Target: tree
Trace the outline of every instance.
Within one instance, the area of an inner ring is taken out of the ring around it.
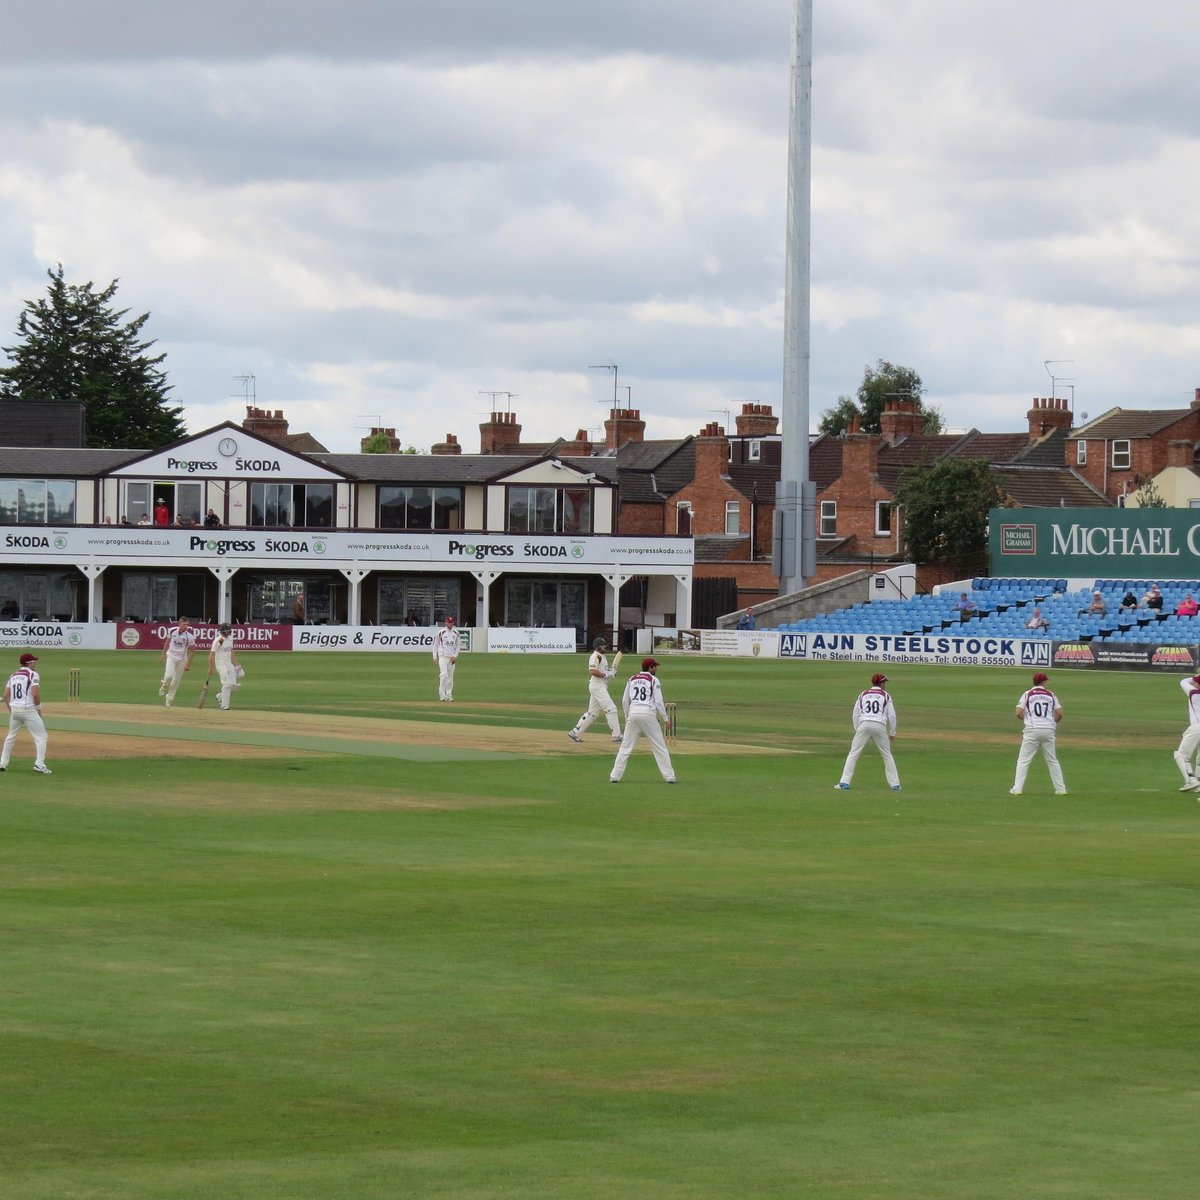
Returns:
[[[149,313],[127,320],[128,309],[113,309],[118,279],[98,291],[93,284],[66,284],[62,264],[49,271],[48,296],[27,302],[17,322],[18,344],[2,348],[12,364],[0,369],[0,396],[37,402],[74,401],[84,405],[86,447],[153,449],[172,443],[187,435],[180,408],[168,406],[167,393],[171,390],[161,366],[166,354],[149,355],[155,342],[141,338]]]
[[[903,542],[911,560],[918,563],[932,562],[982,552],[987,544],[989,510],[1001,506],[1003,497],[987,463],[981,460],[946,458],[931,467],[913,467],[901,474],[895,502],[903,508]]]
[[[925,405],[922,398],[923,382],[917,372],[909,368],[896,365],[881,359],[874,368],[867,366],[855,397],[840,396],[836,405],[824,412],[818,427],[820,432],[838,434],[846,429],[854,415],[859,416],[861,432],[877,434],[881,431],[881,416],[888,402],[898,399],[912,399],[924,417],[923,433],[928,434],[939,434],[943,428],[942,416],[939,410]]]
[[[1149,479],[1134,493],[1137,508],[1153,508],[1164,509],[1170,506],[1158,490],[1153,479]]]
[[[821,433],[836,435],[840,434],[849,428],[854,417],[862,417],[853,398],[843,395],[838,398],[837,404],[833,407],[824,411],[817,430]]]
[[[393,453],[392,446],[392,438],[386,433],[379,431],[364,439],[361,445],[361,452],[368,454],[388,454]]]

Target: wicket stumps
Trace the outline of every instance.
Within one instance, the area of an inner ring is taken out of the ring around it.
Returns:
[[[665,730],[665,736],[670,739],[675,739],[677,730],[677,707],[675,702],[665,702],[666,715]]]
[[[79,668],[71,668],[69,671],[69,702],[76,704],[80,702],[80,697],[81,673]]]

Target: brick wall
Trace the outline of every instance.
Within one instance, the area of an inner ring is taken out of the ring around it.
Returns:
[[[1166,467],[1170,460],[1170,447],[1173,440],[1200,441],[1200,410],[1181,414],[1180,420],[1151,437],[1129,439],[1130,459],[1128,468],[1112,466],[1112,441],[1098,438],[1070,439],[1065,462],[1097,489],[1115,501],[1122,495],[1131,493]],[[1087,463],[1081,466],[1077,462],[1077,445],[1082,439],[1087,442]]]

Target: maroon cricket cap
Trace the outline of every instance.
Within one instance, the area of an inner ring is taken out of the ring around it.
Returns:
[[[1032,681],[1034,685],[1042,685],[1048,682],[1048,676],[1042,672],[1038,672],[1033,675]]]
[[[25,653],[20,656],[20,665],[24,666],[38,662],[38,657],[31,653]]]
[[[872,686],[878,686],[884,683],[888,682],[888,677],[884,674],[878,673],[872,676],[871,680]]]
[[[659,666],[660,665],[657,660],[649,656],[642,661],[641,668],[644,671],[648,671]]]

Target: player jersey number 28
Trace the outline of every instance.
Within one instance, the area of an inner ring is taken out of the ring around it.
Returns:
[[[638,680],[633,680],[631,683],[631,701],[646,702],[650,702],[652,697],[652,688],[646,681]]]

